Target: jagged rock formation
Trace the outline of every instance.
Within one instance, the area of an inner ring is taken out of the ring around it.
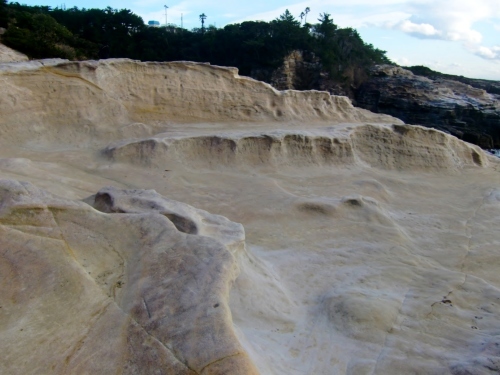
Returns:
[[[0,65],[0,290],[1,374],[67,374],[110,373],[137,374],[407,374],[483,374],[499,372],[498,317],[500,313],[499,238],[497,228],[500,215],[500,161],[479,148],[438,130],[404,124],[395,118],[354,108],[348,99],[318,92],[278,91],[266,84],[238,76],[234,69],[182,62],[159,64],[119,60],[76,62],[52,60]]]
[[[446,131],[464,140],[486,148],[500,148],[500,95],[491,94],[481,89],[474,88],[466,84],[441,78],[433,79],[415,75],[410,71],[397,67],[384,65],[375,67],[371,79],[361,85],[356,94],[356,102],[358,106],[376,112],[389,114],[399,118],[408,123],[424,125]]]

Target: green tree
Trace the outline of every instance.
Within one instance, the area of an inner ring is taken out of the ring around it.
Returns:
[[[199,17],[201,21],[201,31],[204,32],[205,28],[204,29],[204,24],[205,20],[207,17],[203,12]]]
[[[16,15],[16,22],[8,30],[4,35],[3,39],[6,44],[13,48],[21,51],[34,58],[51,57],[59,57],[72,59],[76,57],[75,50],[70,45],[72,37],[72,33],[63,26],[59,24],[50,16],[43,14],[33,14],[23,12]]]
[[[305,22],[306,24],[307,22],[307,15],[310,11],[310,8],[308,7],[306,7],[304,12]]]
[[[57,22],[54,18],[47,14],[41,13],[31,13],[27,11],[14,11],[7,31],[3,37],[3,42],[7,45],[24,53],[33,58],[57,57],[71,59],[95,58],[97,50],[95,44],[80,38],[76,37],[65,27]]]
[[[7,5],[7,0],[0,0],[0,27],[2,27],[6,28],[8,25]]]
[[[335,34],[335,32],[338,28],[336,24],[334,24],[333,19],[332,19],[330,14],[325,12],[326,13],[320,13],[320,18],[317,20],[321,23],[315,25],[313,29],[315,30],[313,31],[324,39],[328,39],[332,38]]]
[[[296,20],[294,16],[290,13],[288,9],[286,9],[284,13],[277,18],[276,21],[286,23],[292,26],[300,26],[300,22]]]

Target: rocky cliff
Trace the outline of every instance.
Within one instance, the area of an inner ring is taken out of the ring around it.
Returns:
[[[274,87],[280,90],[296,89],[301,90],[314,89],[328,92],[335,95],[344,95],[350,97],[357,106],[374,112],[392,115],[407,123],[418,124],[442,130],[468,142],[474,143],[486,149],[500,147],[500,82],[447,75],[422,67],[413,67],[415,74],[411,71],[400,67],[386,65],[373,67],[370,74],[352,71],[346,82],[351,82],[350,86],[338,79],[332,79],[327,72],[323,71],[321,63],[315,56],[298,51],[292,51],[284,60],[282,66],[273,71],[255,71],[252,76],[268,81]]]
[[[340,82],[331,78],[328,73],[324,71],[320,59],[312,53],[299,50],[294,50],[283,59],[283,64],[276,69],[256,69],[251,72],[251,77],[263,81],[268,82],[275,88],[279,90],[313,90],[326,91],[333,95],[348,96],[352,99],[354,96],[352,89],[348,89]]]
[[[429,78],[415,75],[409,71],[395,66],[378,66],[373,69],[371,78],[360,86],[356,94],[356,101],[357,105],[375,112],[389,114],[399,118],[408,123],[424,125],[446,131],[464,140],[486,148],[500,148],[500,95],[488,92],[480,88],[476,88],[461,82],[440,78]],[[491,89],[491,84],[487,88]]]
[[[399,119],[353,107],[349,99],[322,92],[278,91],[264,83],[238,76],[236,69],[183,62],[157,64],[123,60],[75,62],[50,60],[0,64],[0,341],[1,374],[277,374],[483,374],[499,372],[498,317],[500,313],[499,236],[497,229],[500,212],[500,160],[440,130],[404,124]]]

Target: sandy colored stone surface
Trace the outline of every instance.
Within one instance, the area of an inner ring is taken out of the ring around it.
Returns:
[[[6,46],[5,45],[0,43],[0,63],[11,62],[17,62],[28,61],[29,59],[27,56]]]
[[[500,310],[499,235],[497,229],[500,218],[500,162],[477,148],[438,131],[405,125],[395,119],[354,109],[346,99],[320,93],[279,92],[262,83],[237,77],[234,70],[195,64],[151,64],[114,60],[102,62],[73,63],[52,61],[0,65],[0,119],[0,278],[0,326],[1,374],[123,373],[128,374],[490,374],[500,372],[499,320]]]

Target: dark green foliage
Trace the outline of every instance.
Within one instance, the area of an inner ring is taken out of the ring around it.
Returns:
[[[430,77],[434,76],[441,75],[441,73],[434,71],[429,68],[425,66],[414,66],[410,67],[405,67],[405,69],[407,69],[413,72],[414,74],[422,76]]]
[[[355,72],[356,70],[360,71],[374,64],[387,63],[391,62],[386,56],[384,51],[374,48],[371,44],[365,44],[356,30],[351,28],[338,29],[328,13],[320,14],[319,23],[313,26],[313,31],[317,37],[317,42],[318,48],[316,49],[325,69],[334,78],[350,81],[360,74]]]
[[[328,13],[321,14],[317,24],[301,23],[288,10],[271,22],[253,21],[228,25],[220,30],[212,26],[189,30],[170,26],[166,28],[148,28],[141,18],[126,9],[118,10],[109,7],[105,9],[80,9],[76,7],[66,10],[41,6],[31,7],[16,3],[6,4],[4,0],[0,0],[0,11],[7,16],[9,27],[4,39],[6,44],[33,57],[65,57],[70,59],[124,57],[148,61],[186,60],[208,62],[219,65],[239,67],[241,74],[248,75],[256,71],[271,71],[281,65],[285,56],[294,50],[300,50],[307,54],[319,58],[322,68],[333,80],[346,85],[355,83],[373,63],[389,62],[384,52],[364,43],[356,30],[349,28],[339,29]]]
[[[7,24],[8,28],[6,33],[2,36],[2,42],[9,46],[26,54],[32,58],[40,58],[57,57],[71,59],[85,59],[97,57],[98,47],[91,42],[73,35],[71,31],[52,17],[52,12],[50,7],[30,7],[16,3],[6,4]]]
[[[30,56],[35,58],[52,57],[59,57],[72,59],[76,58],[76,50],[71,46],[73,39],[72,33],[51,17],[44,14],[33,14],[26,12],[20,12],[16,14],[15,24],[9,27],[3,38],[4,43],[13,48],[24,52]]]
[[[0,27],[4,27],[4,28],[8,26],[7,4],[7,0],[0,0]]]
[[[126,57],[130,54],[134,35],[142,30],[146,28],[142,19],[127,9],[118,10],[108,7],[105,9],[79,9],[75,7],[67,10],[57,8],[49,13],[59,22],[66,26],[75,35],[81,38],[89,41],[99,46],[101,52],[106,49],[108,56],[100,56],[103,57]]]

